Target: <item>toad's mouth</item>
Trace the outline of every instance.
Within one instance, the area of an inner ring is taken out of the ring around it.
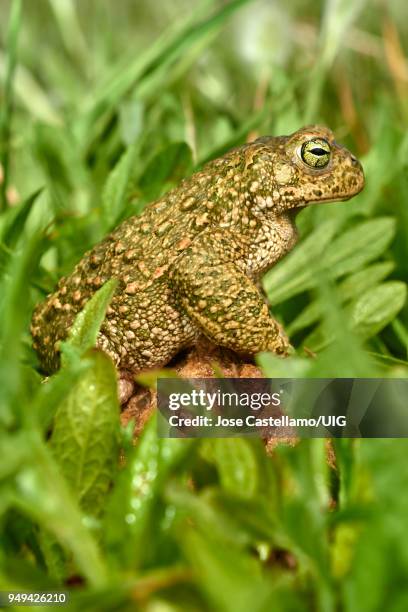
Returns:
[[[315,205],[327,203],[343,202],[348,200],[352,198],[359,193],[360,193],[361,189],[353,193],[345,195],[341,195],[313,200],[304,201],[298,204],[298,207],[306,207],[310,205]]]
[[[309,201],[306,205],[315,204],[337,202],[341,202],[346,201],[352,198],[354,194],[352,195],[338,196],[333,197],[321,198],[317,200],[313,200]]]

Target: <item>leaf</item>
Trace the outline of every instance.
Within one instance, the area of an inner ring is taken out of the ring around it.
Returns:
[[[119,123],[121,138],[124,143],[128,146],[134,144],[137,140],[142,138],[144,123],[144,111],[145,111],[143,103],[136,97],[124,100],[119,107]]]
[[[35,137],[33,144],[34,153],[37,160],[40,164],[47,181],[47,186],[49,190],[53,207],[53,212],[59,214],[69,212],[70,195],[76,183],[81,177],[78,160],[74,155],[72,151],[72,144],[67,133],[62,127],[50,126],[46,124],[38,123],[34,125]]]
[[[256,357],[256,361],[260,366],[266,377],[273,378],[308,378],[312,365],[311,360],[301,357],[289,357],[284,359],[272,353],[261,352]]]
[[[314,323],[318,322],[321,317],[324,310],[324,304],[321,299],[315,299],[307,306],[303,310],[292,322],[291,324],[287,326],[286,331],[289,336],[291,336],[301,330],[312,325]]]
[[[184,177],[190,173],[193,167],[193,163],[191,151],[185,142],[172,143],[161,150],[156,154],[147,166],[140,181],[139,185],[148,201],[155,199],[172,184],[176,184]]]
[[[81,30],[78,12],[78,8],[75,3],[56,0],[49,0],[50,7],[54,14],[56,23],[58,27],[61,38],[64,43],[66,50],[74,58],[79,57],[82,52],[86,56],[89,52]]]
[[[9,181],[10,149],[10,129],[13,113],[13,94],[15,73],[17,64],[18,49],[18,40],[21,27],[22,17],[22,0],[14,0],[11,4],[9,21],[7,29],[6,40],[6,48],[7,52],[4,85],[2,95],[2,104],[0,110],[0,165],[2,166],[3,176],[0,186],[0,210],[6,209],[7,205],[7,189]]]
[[[0,219],[0,241],[9,247],[14,247],[24,228],[26,221],[31,210],[38,197],[42,192],[44,188],[40,188],[32,194],[23,202],[12,208],[9,208]]]
[[[129,567],[139,564],[147,553],[146,548],[149,544],[149,539],[154,539],[156,526],[154,508],[161,491],[173,471],[180,465],[186,465],[186,458],[191,452],[194,447],[195,440],[158,438],[157,431],[156,414],[144,428],[138,444],[127,458],[125,467],[120,473],[105,516],[104,531],[106,546]]]
[[[244,612],[248,610],[259,612],[270,609],[283,610],[278,603],[279,597],[272,603],[274,591],[276,587],[273,581],[269,581],[261,574],[259,562],[252,556],[243,552],[229,542],[224,541],[213,533],[203,533],[201,529],[187,524],[183,529],[181,542],[186,556],[195,570],[197,585],[208,598],[211,603],[210,609],[231,612]]]
[[[312,266],[314,261],[321,257],[324,251],[333,238],[338,228],[339,222],[337,219],[329,219],[317,228],[282,261],[269,271],[263,279],[263,286],[271,303],[276,304],[309,288],[314,285],[313,272]]]
[[[351,568],[344,580],[346,607],[352,612],[369,612],[386,608],[389,600],[390,589],[395,589],[396,593],[406,594],[406,589],[400,589],[397,576],[404,576],[408,569],[406,518],[408,511],[408,498],[404,493],[408,488],[408,471],[399,467],[405,463],[408,446],[407,439],[371,439],[361,441],[357,448],[356,459],[354,466],[354,479],[353,496],[357,503],[369,502],[372,511],[370,520],[366,522],[354,547]],[[399,554],[393,556],[392,566],[384,562],[385,557],[398,549]],[[396,598],[392,597],[392,610],[404,610],[396,605]]]
[[[253,0],[231,0],[218,8],[216,3],[210,1],[206,4],[216,6],[214,13],[200,20],[196,19],[192,26],[185,28],[181,36],[175,40],[161,56],[160,60],[151,72],[147,71],[145,78],[141,79],[139,86],[135,88],[142,99],[152,95],[163,87],[164,83],[168,83],[170,79],[176,80],[179,75],[183,74],[196,58],[200,57],[206,47],[208,47],[227,19],[242,6]]]
[[[80,378],[56,412],[50,444],[62,472],[71,489],[83,510],[90,515],[97,516],[103,512],[106,496],[115,473],[118,460],[119,412],[115,367],[109,357],[101,351],[93,351],[85,357],[93,364]]]
[[[7,457],[7,462],[4,462],[0,468],[0,481],[3,481],[19,469],[29,457],[29,451],[27,447],[27,440],[24,432],[19,432],[8,435],[2,435],[0,438],[0,451],[2,457]]]
[[[390,261],[386,261],[371,265],[351,274],[340,283],[338,287],[340,297],[342,301],[346,301],[360,295],[372,287],[376,285],[390,274],[395,267],[394,263]]]
[[[267,273],[264,279],[264,287],[272,304],[277,304],[304,291],[318,286],[321,274],[319,268],[324,268],[324,273],[330,278],[334,279],[357,270],[383,253],[390,243],[395,233],[395,219],[388,217],[381,217],[357,224],[333,240],[339,221],[330,219],[309,235],[288,257]]]
[[[10,421],[18,415],[24,418],[24,403],[22,390],[27,387],[23,380],[24,374],[20,361],[22,352],[22,344],[19,340],[27,328],[30,312],[29,289],[29,282],[42,254],[44,243],[39,235],[28,238],[22,249],[14,251],[7,266],[7,274],[1,279],[0,288],[0,364],[0,420]],[[13,404],[15,409],[13,418],[10,411]]]
[[[31,461],[25,465],[16,477],[15,490],[12,501],[14,507],[19,509],[56,537],[58,541],[72,554],[79,570],[89,583],[95,586],[101,586],[105,584],[107,579],[107,569],[96,544],[83,522],[83,518],[78,509],[50,451],[39,437],[37,431],[28,432],[27,447],[30,451]]]
[[[134,143],[127,148],[109,175],[104,188],[102,196],[102,216],[104,223],[104,230],[109,231],[114,227],[124,214],[131,185],[138,171],[138,161],[140,150],[139,143]]]
[[[304,116],[305,123],[311,123],[315,118],[319,108],[322,98],[322,90],[326,75],[340,49],[346,32],[351,30],[355,21],[368,0],[332,0],[325,5],[325,9],[323,13],[323,23],[320,31],[318,51],[317,52],[317,60],[313,68],[309,73],[310,82],[309,89],[306,96],[306,104]]]
[[[157,380],[160,378],[180,378],[179,374],[176,371],[169,368],[164,368],[158,369],[151,370],[134,375],[134,381],[143,386],[155,389],[157,385]]]
[[[62,355],[62,364],[66,363],[66,356],[71,348],[78,350],[82,354],[91,348],[95,346],[100,327],[105,317],[106,310],[114,293],[117,286],[117,279],[111,279],[104,284],[92,297],[87,303],[82,311],[77,315],[73,324],[69,332],[68,339],[61,345]]]
[[[103,113],[110,112],[132,87],[132,96],[142,96],[151,95],[155,92],[160,94],[173,66],[178,60],[185,61],[187,52],[189,58],[193,58],[192,47],[206,38],[211,32],[217,32],[231,14],[251,0],[232,0],[209,16],[203,17],[204,11],[209,7],[217,6],[214,0],[201,3],[195,9],[194,14],[189,15],[183,20],[176,20],[144,53],[132,54],[132,59],[126,58],[120,65],[114,66],[99,89],[92,96],[87,106],[83,120],[82,129],[89,141],[89,134]]]
[[[393,262],[383,262],[367,267],[352,274],[345,278],[338,286],[338,296],[341,301],[345,302],[353,298],[354,296],[359,295],[378,283],[390,273],[394,267]],[[321,318],[324,311],[324,302],[320,299],[316,299],[299,314],[286,329],[288,334],[291,335],[315,323]]]
[[[80,377],[92,364],[87,360],[76,359],[68,366],[61,369],[48,379],[43,382],[33,400],[30,410],[42,430],[47,431],[51,424],[55,413],[59,405],[67,396]]]
[[[393,320],[404,305],[406,298],[407,289],[405,283],[398,281],[391,281],[381,284],[369,290],[352,304],[348,308],[350,318],[352,326],[356,333],[364,339],[367,339],[375,335]],[[324,322],[320,325],[304,340],[304,345],[313,350],[319,351],[333,341],[335,334],[328,329],[327,322]]]
[[[257,490],[259,476],[256,456],[249,440],[242,438],[227,438],[225,439],[215,439],[207,440],[203,448],[203,452],[206,459],[215,464],[220,476],[221,486],[229,493],[250,498],[254,496]]]
[[[234,147],[242,145],[248,135],[252,130],[256,130],[269,115],[269,109],[265,107],[256,112],[252,112],[248,118],[240,125],[238,129],[234,130],[231,135],[220,144],[211,143],[211,146],[201,154],[196,167],[197,171],[206,163],[224,155],[228,151]]]
[[[395,219],[390,217],[377,217],[377,218],[358,224],[342,234],[330,244],[325,255],[325,266],[332,278],[336,278],[349,272],[354,271],[371,261],[383,253],[389,245],[395,233],[396,225]]]
[[[407,287],[405,283],[397,281],[389,281],[369,290],[356,301],[352,308],[350,313],[353,324],[359,334],[366,338],[371,337],[375,335],[396,317],[398,313],[403,307],[406,300],[407,291]]]
[[[225,500],[220,492],[217,496],[218,488],[213,488],[205,490],[200,494],[191,491],[177,483],[171,483],[165,489],[165,500],[177,509],[177,514],[175,525],[187,519],[195,524],[199,524],[201,529],[210,533],[215,534],[234,545],[245,546],[251,546],[251,539],[239,520],[231,514],[231,505],[235,508],[244,500],[224,493]],[[226,500],[231,503],[225,509]],[[246,505],[243,512],[249,510]],[[266,532],[262,532],[263,537]]]

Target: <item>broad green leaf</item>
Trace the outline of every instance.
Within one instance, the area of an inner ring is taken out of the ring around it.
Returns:
[[[67,560],[62,547],[54,535],[43,529],[39,531],[38,538],[41,551],[47,569],[47,573],[50,577],[52,579],[61,584],[69,578],[67,570]]]
[[[176,371],[169,368],[164,368],[160,369],[156,369],[143,372],[134,376],[134,380],[139,384],[145,387],[149,387],[155,389],[157,385],[157,380],[160,378],[179,378],[179,375]]]
[[[408,357],[408,330],[406,326],[399,318],[395,318],[392,322],[392,328],[394,332],[399,339],[401,343],[405,348]]]
[[[65,478],[82,509],[89,515],[98,516],[102,513],[107,493],[111,485],[116,469],[118,460],[119,412],[115,367],[108,356],[99,351],[93,351],[85,356],[93,364],[79,379],[59,407],[55,416],[53,430],[50,443],[56,459]]]
[[[360,335],[366,338],[372,337],[392,321],[403,307],[406,300],[407,291],[407,287],[405,283],[397,281],[389,281],[369,290],[358,299],[353,305],[351,309],[351,318],[353,325]]]
[[[81,574],[94,586],[100,586],[106,583],[107,575],[107,569],[96,544],[85,526],[81,515],[50,451],[39,437],[35,430],[28,433],[27,443],[30,454],[30,460],[16,476],[12,503],[14,507],[22,511],[25,515],[30,517],[39,525],[55,536],[60,544],[73,555],[74,561]]]
[[[45,569],[42,563],[42,559],[37,555],[30,561],[20,556],[7,554],[7,565],[2,567],[0,581],[1,587],[7,586],[11,589],[15,590],[36,592],[44,590],[59,590],[61,583],[53,579]],[[6,525],[7,531],[11,541],[15,543],[20,542],[23,547],[29,542],[34,542],[36,539],[36,529],[31,520],[20,513],[14,511],[12,515],[7,517]],[[7,545],[3,548],[7,551]],[[31,606],[27,607],[29,611]]]
[[[45,381],[40,386],[30,408],[30,415],[33,421],[36,421],[40,428],[45,431],[50,427],[56,410],[61,402],[64,401],[74,385],[78,382],[79,377],[92,365],[88,360],[75,359],[69,366],[61,369]]]
[[[84,308],[77,316],[71,328],[66,342],[62,344],[62,355],[64,364],[64,344],[69,348],[77,349],[81,354],[95,346],[100,327],[105,317],[106,310],[117,286],[117,279],[111,279],[102,286],[92,297],[87,303]]]
[[[255,495],[259,484],[259,477],[257,461],[253,446],[250,441],[244,438],[227,438],[225,439],[215,439],[207,440],[203,448],[203,453],[207,460],[215,464],[220,476],[221,486],[228,492],[237,496],[252,497]]]
[[[326,457],[324,440],[301,440],[296,447],[296,451],[292,453],[290,448],[286,446],[281,446],[276,449],[277,458],[286,468],[282,475],[285,480],[285,490],[283,494],[280,510],[284,527],[290,538],[300,565],[300,571],[316,576],[313,589],[315,595],[320,601],[319,609],[326,610],[333,610],[333,593],[330,581],[329,554],[330,549],[327,537],[326,509],[330,499],[328,488],[328,467]],[[302,521],[298,519],[301,508]],[[308,503],[303,503],[306,498]]]
[[[396,226],[395,219],[390,217],[380,217],[361,223],[351,228],[339,236],[331,243],[326,252],[324,259],[324,264],[333,279],[352,271],[354,271],[381,255],[389,245],[395,233]]]
[[[321,271],[318,287],[318,296],[324,305],[322,322],[304,342],[304,347],[320,353],[317,358],[312,364],[309,376],[326,377],[354,377],[376,375],[372,362],[364,350],[361,339],[352,331],[348,314],[342,306],[333,285],[327,278],[325,271]],[[325,347],[328,351],[322,351]]]
[[[381,262],[383,263],[374,264],[356,272],[345,278],[338,286],[338,297],[342,302],[346,302],[354,297],[363,293],[367,290],[381,281],[393,270],[394,266],[393,262]],[[291,335],[302,329],[311,325],[319,320],[324,312],[324,301],[316,299],[302,311],[286,329],[288,334]]]
[[[339,295],[340,299],[345,302],[355,297],[360,295],[372,287],[376,285],[389,275],[395,267],[394,263],[390,261],[386,261],[368,266],[354,273],[352,273],[341,282],[338,287]]]

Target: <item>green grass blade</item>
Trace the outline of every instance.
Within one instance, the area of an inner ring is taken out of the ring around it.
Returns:
[[[131,62],[127,62],[122,68],[116,69],[106,84],[94,95],[84,116],[85,134],[89,131],[102,114],[112,110],[123,96],[133,87],[133,95],[147,96],[161,89],[174,63],[183,57],[193,44],[199,41],[212,32],[218,30],[230,15],[251,0],[232,0],[208,17],[202,17],[203,8],[216,6],[214,1],[205,2],[194,15],[184,19],[182,23],[171,27],[169,31],[163,35],[146,51]]]
[[[26,221],[37,199],[42,192],[43,188],[37,190],[16,207],[7,210],[0,218],[0,241],[9,248],[15,246],[25,226]]]
[[[7,420],[15,418],[23,412],[21,398],[25,385],[23,381],[24,374],[21,368],[22,345],[21,338],[28,325],[30,310],[29,290],[30,280],[42,254],[44,247],[44,243],[41,237],[36,236],[28,239],[23,249],[15,250],[11,257],[7,268],[7,272],[1,280],[0,287],[0,361],[1,365],[0,372],[0,417]],[[16,412],[13,416],[10,411],[14,408]]]
[[[13,85],[17,61],[17,51],[18,37],[21,24],[22,14],[22,0],[12,0],[11,9],[7,37],[7,64],[5,72],[5,82],[2,109],[0,109],[0,163],[3,169],[3,180],[0,186],[0,210],[7,208],[7,191],[9,180],[10,135],[11,131],[10,127],[12,119],[13,97]]]

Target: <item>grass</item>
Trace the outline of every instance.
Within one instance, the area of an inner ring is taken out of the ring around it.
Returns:
[[[258,356],[267,376],[340,376],[408,377],[408,313],[406,303],[408,263],[407,153],[408,83],[406,7],[402,3],[332,0],[322,3],[205,0],[192,8],[185,0],[158,3],[102,0],[83,2],[1,0],[3,18],[0,27],[0,157],[2,165],[0,235],[0,442],[2,459],[0,471],[0,589],[44,590],[72,588],[71,610],[297,610],[346,611],[406,610],[408,601],[405,585],[408,569],[406,440],[335,440],[336,467],[327,463],[325,440],[304,440],[295,447],[279,446],[272,458],[266,456],[260,442],[252,440],[157,440],[154,418],[135,447],[129,429],[120,428],[114,373],[109,359],[91,349],[112,287],[106,286],[88,305],[64,347],[63,369],[43,385],[28,332],[31,309],[90,247],[122,219],[136,213],[203,162],[256,135],[287,133],[308,122],[325,122],[362,161],[368,179],[365,191],[350,202],[310,208],[299,215],[300,242],[296,249],[268,273],[263,281],[274,311],[289,332],[297,354],[283,361],[271,355]],[[117,467],[120,447],[126,459],[125,467]]]

